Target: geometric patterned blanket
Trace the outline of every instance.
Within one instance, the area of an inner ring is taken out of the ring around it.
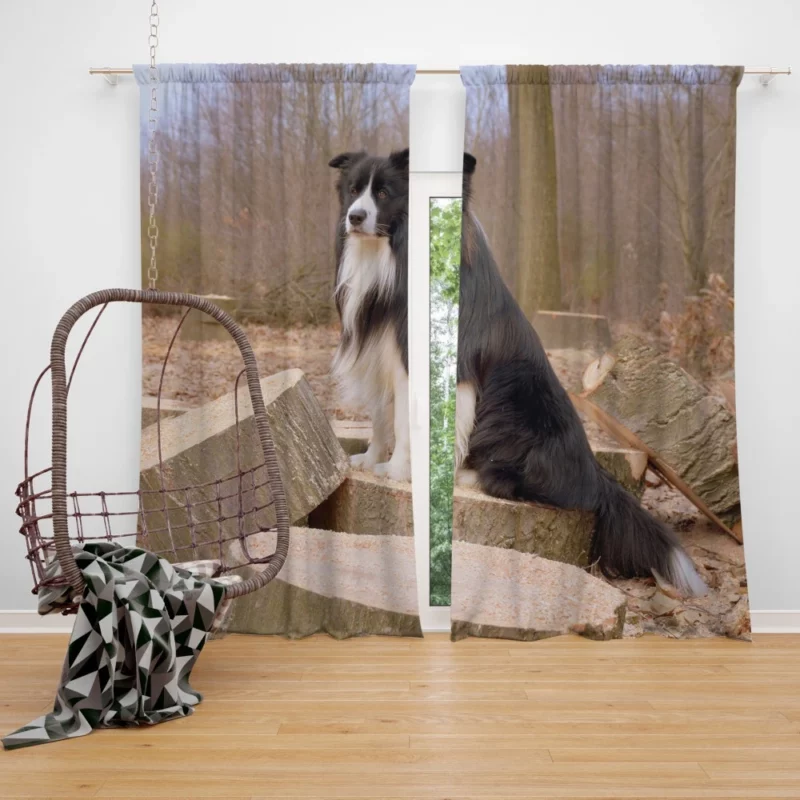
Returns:
[[[226,580],[209,579],[216,562],[198,562],[178,567],[142,549],[123,547],[112,542],[95,542],[73,548],[86,585],[70,639],[53,710],[2,739],[5,750],[86,735],[95,728],[157,723],[191,714],[203,697],[189,686],[190,674],[223,602]],[[70,586],[58,586],[41,591],[39,613],[44,614],[63,606],[69,596]],[[60,574],[54,558],[49,578]]]

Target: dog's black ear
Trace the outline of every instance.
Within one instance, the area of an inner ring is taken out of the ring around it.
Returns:
[[[328,162],[328,166],[337,169],[346,169],[367,155],[365,151],[360,151],[356,152],[345,152],[338,155],[333,158]]]
[[[465,152],[463,158],[463,170],[464,174],[468,175],[472,175],[474,173],[477,161],[476,158],[469,153]]]
[[[393,167],[402,172],[408,171],[409,167],[409,148],[404,149],[399,151],[395,151],[390,154],[389,160]]]

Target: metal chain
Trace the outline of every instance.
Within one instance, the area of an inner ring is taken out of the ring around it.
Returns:
[[[150,264],[148,270],[148,284],[150,290],[155,290],[158,273],[156,253],[159,231],[156,219],[156,208],[158,197],[158,186],[157,175],[159,160],[159,154],[156,135],[158,116],[158,71],[156,65],[156,51],[158,44],[158,36],[159,16],[157,3],[153,0],[150,11],[149,24],[149,35],[150,67],[149,71],[151,92],[148,125],[148,163],[149,169],[148,202],[149,214],[148,235],[150,246]]]

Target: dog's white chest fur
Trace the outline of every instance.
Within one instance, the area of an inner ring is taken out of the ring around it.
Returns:
[[[343,335],[332,366],[345,403],[367,410],[372,421],[373,435],[366,453],[351,456],[351,463],[356,467],[373,469],[375,473],[399,481],[410,481],[410,446],[408,408],[408,377],[397,341],[397,333],[389,320],[371,320],[370,330],[362,330],[358,324],[359,314],[368,296],[374,292],[383,297],[390,297],[395,288],[396,261],[388,240],[383,237],[378,239],[349,235],[346,241],[340,265],[336,291],[342,319]],[[385,460],[394,442],[391,460]]]
[[[336,294],[344,299],[342,307],[342,324],[344,332],[353,335],[358,311],[367,295],[376,287],[380,295],[388,295],[393,289],[395,277],[395,259],[387,237],[373,238],[348,236],[345,242],[336,289]]]
[[[344,399],[347,403],[368,408],[382,395],[385,400],[391,398],[393,379],[400,360],[395,333],[389,324],[379,332],[369,331],[365,342],[361,341],[357,327],[358,314],[367,296],[374,290],[384,296],[393,292],[395,277],[395,258],[387,239],[349,236],[345,243],[336,290],[341,306],[343,338],[334,360],[334,372],[339,381]]]

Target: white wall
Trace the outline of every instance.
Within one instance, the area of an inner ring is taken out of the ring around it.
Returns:
[[[88,66],[123,66],[146,60],[147,3],[127,0],[30,0],[2,4],[0,19],[4,95],[0,142],[0,251],[4,313],[0,321],[2,391],[0,395],[0,609],[34,609],[11,492],[22,474],[22,430],[29,387],[48,357],[49,338],[59,315],[74,300],[97,287],[138,285],[137,89],[130,78],[114,89],[86,73]],[[176,0],[162,5],[160,60],[193,62],[358,61],[416,62],[420,67],[454,67],[462,63],[702,63],[800,66],[800,6],[791,0],[712,0],[663,4],[607,0],[458,2],[406,0],[395,5],[351,6],[328,2],[266,3],[253,0]],[[798,209],[793,192],[800,176],[800,77],[778,78],[767,91],[747,77],[740,91],[737,202],[737,379],[742,487],[752,608],[759,610],[800,610],[800,502],[795,455],[800,449],[800,408],[793,346],[797,340],[800,279],[795,248]],[[87,360],[73,395],[71,485],[92,488],[132,485],[136,479],[138,442],[139,338],[135,314],[117,312]],[[47,462],[49,397],[45,391],[37,420],[36,463]]]

